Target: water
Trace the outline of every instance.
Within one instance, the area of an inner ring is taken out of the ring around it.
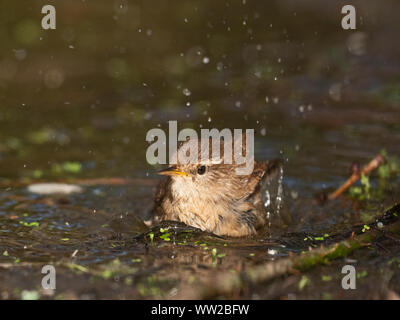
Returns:
[[[399,200],[398,178],[379,201],[365,203],[344,199],[320,206],[314,204],[314,194],[335,189],[347,179],[352,162],[365,164],[384,149],[391,155],[400,155],[399,96],[399,53],[397,25],[399,3],[391,0],[385,7],[373,1],[359,2],[360,23],[356,32],[340,30],[340,5],[338,1],[297,3],[291,1],[241,2],[196,1],[189,3],[131,2],[119,10],[119,3],[100,0],[95,3],[53,1],[58,13],[57,31],[40,30],[40,4],[21,1],[7,5],[0,18],[7,32],[1,32],[0,83],[0,292],[1,298],[21,298],[23,290],[37,290],[43,298],[49,297],[40,290],[41,266],[55,263],[57,270],[57,291],[51,298],[174,298],[184,282],[195,285],[219,271],[239,271],[309,249],[305,236],[340,233]],[[168,131],[168,120],[178,120],[178,128],[255,128],[255,159],[284,159],[277,187],[266,194],[270,229],[268,235],[259,239],[224,239],[179,226],[171,227],[170,241],[163,240],[159,230],[153,230],[153,244],[142,220],[147,218],[152,207],[159,166],[151,166],[146,161],[146,131],[158,127]],[[365,248],[351,256],[360,271],[366,270],[369,276],[359,280],[357,292],[343,292],[339,286],[344,258],[306,273],[311,282],[303,291],[297,287],[302,275],[294,275],[254,287],[234,298],[357,298],[386,297],[390,290],[399,292],[397,262],[387,263],[399,257],[398,245],[393,239],[370,249]],[[78,184],[84,191],[69,195],[36,195],[25,189],[31,182],[57,182]],[[87,183],[93,179],[128,178],[128,184]],[[321,275],[331,275],[332,281],[321,281]],[[376,188],[378,181],[375,173],[371,185]],[[383,283],[380,292],[370,289]],[[394,274],[384,280],[382,274]]]
[[[280,217],[280,213],[281,207],[283,200],[284,195],[283,190],[283,178],[284,176],[283,167],[282,165],[279,169],[278,184],[278,188],[276,198],[275,200],[276,204],[276,214],[279,218]]]

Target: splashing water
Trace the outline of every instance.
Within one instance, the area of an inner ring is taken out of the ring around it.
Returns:
[[[276,206],[276,213],[280,218],[280,211],[283,199],[283,174],[284,174],[283,170],[283,166],[280,166],[279,176],[278,181],[278,187],[277,194],[275,202]]]
[[[265,199],[264,206],[266,210],[266,213],[269,227],[271,226],[271,222],[270,217],[271,213],[270,211],[271,197],[269,192],[266,188],[265,193]]]
[[[264,207],[266,211],[267,220],[268,222],[268,226],[271,227],[272,216],[271,213],[275,215],[280,218],[280,211],[282,206],[283,198],[283,166],[280,166],[277,178],[272,181],[268,180],[263,187],[262,192],[264,204]]]

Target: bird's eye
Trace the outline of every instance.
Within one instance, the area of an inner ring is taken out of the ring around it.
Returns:
[[[206,166],[202,165],[204,166],[199,166],[197,170],[197,172],[199,175],[203,175],[204,174],[206,170]]]

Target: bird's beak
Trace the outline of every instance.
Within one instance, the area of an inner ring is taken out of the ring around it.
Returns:
[[[173,166],[174,167],[170,167],[159,171],[156,173],[160,175],[179,176],[186,176],[190,177],[190,174],[178,170],[177,167]]]

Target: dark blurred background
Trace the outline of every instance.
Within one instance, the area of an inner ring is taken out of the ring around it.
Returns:
[[[33,0],[3,1],[0,8],[0,179],[33,178],[49,179],[78,174],[84,177],[151,177],[156,169],[146,163],[146,132],[153,127],[168,128],[168,120],[178,120],[179,128],[256,128],[256,150],[258,158],[281,157],[286,160],[285,182],[289,189],[297,190],[307,196],[322,188],[337,186],[348,174],[348,169],[353,160],[364,164],[384,148],[391,154],[400,154],[400,72],[399,17],[400,5],[398,1],[351,1],[356,8],[357,30],[341,29],[341,8],[349,1],[157,1],[97,0],[45,1]],[[42,30],[41,25],[41,7],[50,3],[56,7],[56,30]]]

